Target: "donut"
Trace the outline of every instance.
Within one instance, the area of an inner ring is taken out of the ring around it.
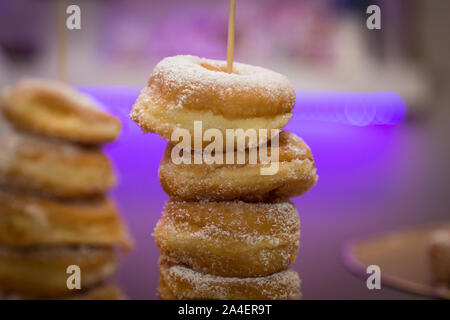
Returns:
[[[21,247],[55,245],[80,245],[85,244],[103,246],[113,246],[117,245],[127,249],[131,248],[132,243],[125,227],[122,222],[115,206],[111,201],[104,197],[82,201],[61,201],[8,192],[0,190],[0,245],[15,247]]]
[[[211,128],[218,129],[224,134],[226,129],[268,129],[281,129],[286,125],[292,116],[292,111],[295,100],[295,91],[287,78],[280,74],[260,67],[239,63],[233,63],[233,73],[226,73],[226,61],[212,60],[186,55],[165,58],[159,62],[154,69],[146,87],[142,90],[133,107],[130,116],[144,131],[157,133],[170,142],[172,133],[177,128],[187,129],[194,136],[194,121],[202,121],[203,131]],[[262,138],[258,143],[265,142]]]
[[[0,291],[0,300],[39,300],[44,298],[47,300],[122,300],[126,299],[124,294],[122,290],[118,286],[110,284],[101,284],[99,286],[78,292],[78,290],[71,295],[53,296],[46,296],[42,297],[38,296],[26,296],[15,293],[3,294]]]
[[[278,169],[274,175],[261,175],[261,168],[267,168],[271,164],[262,164],[258,158],[258,164],[249,164],[249,150],[246,151],[246,164],[225,164],[226,152],[223,156],[223,164],[214,163],[210,164],[202,163],[196,165],[192,159],[190,164],[181,163],[176,165],[171,158],[173,146],[168,144],[159,168],[159,178],[164,191],[170,196],[179,200],[192,201],[204,200],[217,201],[243,200],[248,202],[265,201],[276,199],[285,199],[301,195],[314,186],[318,178],[312,154],[309,148],[302,139],[289,132],[281,131],[279,138],[279,146],[277,150],[279,155]]]
[[[102,194],[114,186],[116,181],[110,161],[101,151],[95,148],[84,148],[68,143],[21,133],[8,126],[5,122],[0,121],[0,186],[38,194],[60,198],[77,198],[90,197]]]
[[[180,265],[172,265],[161,260],[159,268],[160,274],[160,278],[158,292],[160,299],[165,300],[296,300],[301,299],[300,284],[300,280],[297,272],[289,269],[270,275],[263,277],[249,277],[245,278],[229,277],[223,277],[201,273]]]
[[[432,233],[429,250],[429,263],[434,282],[440,284],[450,286],[450,225],[446,227]]]
[[[66,282],[69,276],[66,272],[68,266],[73,265],[79,266],[82,273],[81,280],[81,288],[85,289],[93,287],[114,274],[116,270],[116,256],[113,248],[109,247],[77,246],[69,246],[37,247],[22,249],[11,248],[4,246],[0,246],[0,287],[5,293],[12,292],[26,296],[32,296],[47,297],[73,294],[73,291],[68,289]]]
[[[0,108],[6,117],[14,126],[23,130],[37,134],[71,141],[77,143],[92,145],[96,145],[115,140],[119,134],[121,129],[120,121],[116,118],[103,112],[95,102],[91,99],[65,84],[38,79],[25,79],[3,91],[0,101]]]
[[[227,277],[253,277],[264,276],[284,270],[295,259],[299,244],[300,224],[297,210],[291,202],[264,203],[224,202],[188,202],[169,200],[166,204],[161,218],[156,225],[153,235],[162,256],[168,261],[174,264],[184,265],[198,272]]]

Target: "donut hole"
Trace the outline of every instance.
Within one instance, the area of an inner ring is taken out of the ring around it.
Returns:
[[[220,72],[228,73],[226,65],[225,66],[221,66],[213,65],[205,62],[200,64],[200,65],[204,68],[211,71]],[[234,69],[233,72],[234,74],[238,74]]]

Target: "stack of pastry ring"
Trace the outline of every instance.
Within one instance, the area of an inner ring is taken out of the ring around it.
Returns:
[[[161,254],[159,262],[160,278],[158,293],[161,299],[301,299],[299,275],[288,266],[295,260],[299,245],[300,223],[296,207],[287,199],[303,194],[317,182],[316,169],[310,149],[302,139],[282,129],[291,118],[296,94],[288,80],[280,74],[258,67],[238,63],[234,63],[232,73],[226,73],[226,62],[187,56],[176,56],[163,59],[154,69],[147,86],[141,92],[129,116],[145,131],[157,133],[169,141],[159,168],[159,177],[163,188],[170,197],[154,230],[154,237]],[[237,160],[235,148],[228,148],[228,142],[219,142],[213,152],[215,161],[195,161],[198,156],[198,145],[204,153],[212,140],[179,145],[179,134],[173,133],[180,128],[192,136],[198,135],[194,122],[201,122],[201,136],[213,128],[225,138],[229,129],[234,129],[236,141],[250,129],[268,132],[276,128],[277,135],[262,134],[255,140],[245,139],[244,149],[239,149],[244,160],[239,162],[227,160]],[[271,174],[261,174],[262,170],[275,163],[277,169]],[[269,156],[277,154],[269,163],[259,153],[265,150]],[[252,151],[257,153],[256,161],[250,161]]]
[[[35,79],[21,81],[2,91],[0,102],[0,288],[4,298],[23,298],[114,299],[123,297],[118,288],[106,284],[105,280],[114,274],[117,266],[116,247],[130,248],[131,241],[114,203],[104,195],[115,183],[115,176],[109,160],[100,150],[101,144],[114,140],[120,132],[120,120],[101,111],[95,102],[66,85]],[[68,266],[78,266],[81,273],[81,291],[68,286]]]

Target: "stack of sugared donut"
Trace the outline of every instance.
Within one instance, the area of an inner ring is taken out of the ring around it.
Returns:
[[[303,140],[291,133],[281,130],[291,118],[295,99],[295,92],[288,80],[280,74],[258,67],[234,62],[233,73],[226,73],[226,62],[187,56],[176,56],[163,59],[154,69],[147,86],[141,92],[131,112],[131,118],[139,124],[143,130],[157,133],[169,141],[159,169],[159,177],[163,188],[170,198],[154,231],[154,236],[161,253],[159,264],[160,272],[159,295],[161,299],[297,299],[301,297],[299,276],[288,266],[295,260],[299,245],[300,225],[297,209],[288,198],[303,194],[318,181],[311,152]],[[274,165],[259,153],[275,155],[277,170],[269,174],[262,174],[264,168]],[[257,134],[257,140],[242,136],[251,129],[268,134]],[[194,142],[194,138],[199,136],[195,123],[201,122],[201,142]],[[230,129],[234,132],[232,144],[225,140]],[[179,137],[189,133],[192,139],[188,144]],[[206,162],[205,152],[211,155]],[[252,163],[252,155],[257,157]]]
[[[101,144],[115,140],[121,129],[120,120],[100,110],[95,102],[65,84],[37,79],[26,79],[2,90],[0,102],[0,298],[65,299],[115,299],[123,297],[119,289],[104,283],[114,274],[117,267],[116,247],[129,248],[131,244],[127,231],[114,204],[105,194],[115,184],[116,178],[112,167],[106,155],[100,150]],[[70,282],[71,272],[75,272],[79,266],[81,288],[76,281]]]

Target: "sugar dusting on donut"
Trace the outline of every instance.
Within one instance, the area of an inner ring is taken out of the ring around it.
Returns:
[[[304,141],[304,140],[292,133],[285,131],[281,131],[280,136],[279,134],[280,139],[279,143],[281,148],[285,148],[289,150],[295,154],[297,156],[301,156],[305,155],[310,152],[310,148],[308,146]]]
[[[192,290],[200,296],[211,297],[218,299],[228,299],[236,286],[240,286],[244,288],[250,288],[260,293],[264,297],[276,300],[281,299],[297,299],[301,297],[299,291],[301,283],[297,273],[291,269],[263,277],[240,278],[234,277],[223,277],[200,273],[186,267],[175,265],[168,268],[168,276],[175,281],[187,281]]]
[[[183,264],[201,272],[225,276],[261,276],[284,270],[294,259],[299,246],[300,228],[299,218],[295,207],[289,202],[265,203],[248,203],[240,201],[216,202],[201,201],[197,202],[189,202],[169,200],[166,204],[162,217],[155,229],[154,236],[162,255],[174,264]],[[242,256],[240,263],[233,257],[226,258],[230,255]],[[213,256],[218,255],[218,259],[209,259],[209,255]],[[202,254],[208,255],[204,260]],[[192,248],[186,251],[182,248]]]
[[[193,158],[190,164],[174,164],[171,157],[173,147],[168,143],[159,170],[159,178],[165,192],[172,197],[179,200],[194,201],[202,200],[221,201],[242,200],[248,202],[259,202],[277,199],[284,199],[297,196],[309,190],[317,182],[317,176],[312,154],[309,148],[303,140],[288,132],[282,130],[279,136],[278,161],[279,169],[276,174],[268,176],[261,176],[260,172],[263,165],[258,163],[254,165],[249,164],[249,155],[245,154],[245,164],[226,164],[226,154],[223,155],[224,163],[200,164],[193,164]],[[272,153],[273,149],[269,146],[268,153]]]
[[[207,201],[200,201],[195,203],[191,203],[182,201],[168,201],[165,208],[178,221],[174,224],[169,218],[166,228],[170,228],[174,231],[189,230],[190,224],[195,225],[203,218],[196,216],[197,209],[210,214],[215,217],[211,222],[207,222],[194,232],[190,232],[190,236],[195,239],[220,242],[224,237],[234,241],[241,241],[251,245],[265,242],[270,244],[276,246],[281,239],[299,240],[299,220],[297,211],[294,205],[290,202],[268,203],[248,203],[240,201],[234,201],[218,203],[227,211],[221,212],[215,204]],[[259,216],[255,221],[251,221],[256,225],[246,225],[241,222],[248,214],[248,212],[257,211]],[[230,221],[229,216],[231,213],[235,215],[245,215],[240,218]],[[270,228],[263,233],[258,229],[269,224]],[[189,210],[183,206],[190,205],[194,207]]]
[[[244,64],[235,62],[233,73],[231,74],[224,71],[226,67],[226,61],[222,61],[203,58],[187,55],[182,55],[163,59],[153,70],[154,75],[162,74],[168,86],[179,87],[184,87],[186,84],[186,78],[190,80],[187,87],[179,98],[179,104],[174,106],[179,108],[183,107],[183,101],[194,92],[200,89],[200,85],[211,86],[216,90],[220,90],[219,93],[225,99],[233,94],[233,91],[240,91],[251,90],[257,87],[264,87],[267,93],[274,100],[278,98],[281,94],[289,94],[291,85],[287,78],[280,74],[261,67]],[[158,76],[157,79],[162,79]]]

